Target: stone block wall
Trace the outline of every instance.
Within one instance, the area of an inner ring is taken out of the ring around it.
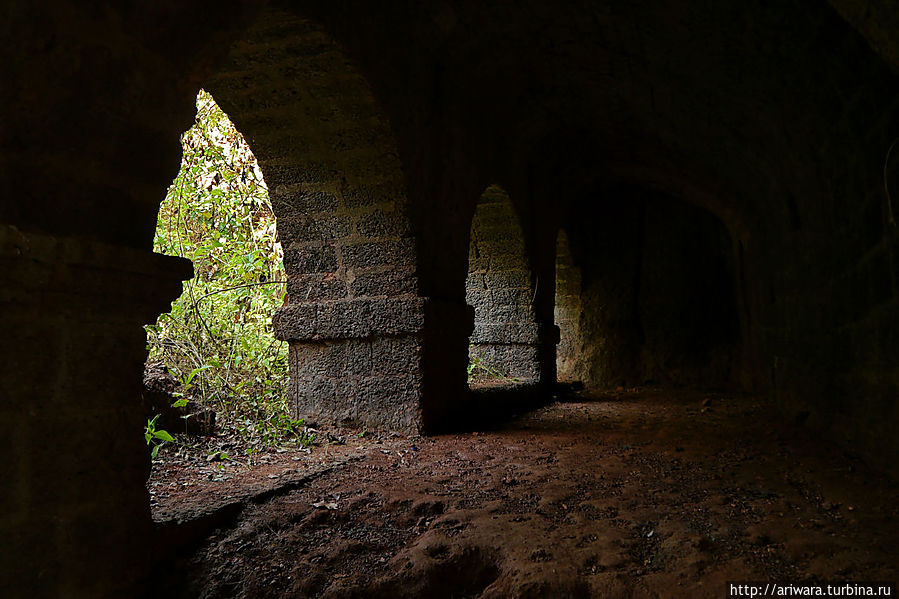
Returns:
[[[482,195],[475,211],[471,229],[468,275],[466,279],[466,302],[474,308],[474,329],[470,342],[471,359],[484,367],[474,374],[479,377],[516,379],[522,382],[538,380],[540,375],[539,360],[539,328],[534,316],[533,303],[534,294],[523,233],[509,196],[499,186],[490,186]]]
[[[319,419],[340,424],[410,432],[418,432],[423,426],[421,410],[422,381],[421,370],[422,335],[424,327],[424,300],[415,297],[406,299],[374,300],[355,300],[290,305],[275,316],[276,335],[290,342],[291,395],[297,415],[314,422]]]
[[[275,9],[268,11],[233,47],[225,66],[206,85],[246,137],[258,159],[270,191],[287,275],[288,304],[274,316],[275,337],[290,342],[291,398],[295,415],[312,421],[416,432],[423,428],[421,408],[422,385],[421,366],[425,300],[419,296],[416,273],[416,246],[407,212],[403,178],[391,132],[364,78],[350,64],[347,58],[321,28],[289,12]]]
[[[567,234],[564,230],[560,230],[557,239],[554,320],[560,331],[560,340],[557,350],[557,377],[559,382],[569,383],[587,381],[587,373],[582,369],[583,363],[578,357],[588,351],[585,345],[587,341],[582,336],[581,321],[583,308],[581,300],[582,284],[580,268],[574,263]]]
[[[138,400],[147,338],[137,322],[150,322],[181,293],[181,279],[191,277],[191,265],[186,260],[80,239],[27,233],[7,225],[0,225],[0,269],[6,281],[0,289],[0,399],[0,453],[4,461],[3,490],[0,494],[0,595],[7,597],[98,597],[131,596],[136,585],[145,584],[151,566],[153,537],[148,500],[144,484],[149,474],[149,453],[142,434],[147,419]]]

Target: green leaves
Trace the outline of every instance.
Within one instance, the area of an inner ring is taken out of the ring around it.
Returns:
[[[174,437],[164,430],[153,431],[153,437],[156,439],[161,440],[165,442],[171,442],[175,441]]]
[[[179,380],[182,396],[174,405],[182,408],[190,398],[217,412],[219,424],[260,440],[264,431],[277,431],[277,435],[266,435],[266,443],[294,433],[282,418],[287,418],[287,345],[274,339],[271,324],[272,313],[283,304],[285,292],[282,248],[277,239],[275,219],[261,170],[245,140],[206,91],[197,94],[197,123],[182,135],[183,158],[181,168],[160,207],[154,249],[158,252],[182,256],[193,260],[196,277],[184,284],[184,293],[154,325],[147,328],[150,359],[164,362]]]
[[[503,374],[491,366],[477,354],[475,346],[470,346],[469,351],[469,363],[467,368],[468,380],[470,382],[479,379],[502,379],[506,378]]]
[[[206,457],[207,462],[220,461],[230,461],[231,459],[227,453],[223,451],[216,451],[210,454]]]
[[[159,416],[158,414],[148,421],[144,432],[146,443],[151,449],[151,460],[156,458],[162,445],[167,442],[172,442],[176,440],[166,430],[157,430],[155,426]]]
[[[183,381],[182,379],[182,384],[186,387],[190,386],[196,375],[201,372],[213,366],[206,364],[198,368],[193,369]]]

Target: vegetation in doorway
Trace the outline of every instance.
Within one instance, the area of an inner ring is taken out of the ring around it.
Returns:
[[[490,366],[486,360],[477,354],[476,346],[469,346],[469,363],[467,369],[468,379],[468,383],[490,381],[518,382],[519,378],[508,377],[494,367]]]
[[[291,439],[307,444],[312,440],[300,421],[289,418],[286,393],[288,376],[286,344],[274,339],[270,316],[285,300],[283,253],[277,239],[274,214],[261,170],[246,141],[209,94],[201,90],[197,98],[197,123],[182,135],[183,157],[181,167],[160,208],[154,243],[154,251],[191,259],[196,272],[168,313],[161,315],[156,324],[147,327],[149,360],[163,363],[179,381],[178,404],[193,400],[217,412],[217,422],[226,432],[238,432],[252,445],[273,445]]]

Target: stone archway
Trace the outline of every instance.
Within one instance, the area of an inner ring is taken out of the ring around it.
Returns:
[[[355,70],[339,47],[316,24],[285,11],[268,9],[232,48],[225,66],[206,85],[252,145],[269,186],[288,278],[288,303],[274,316],[275,336],[290,343],[291,400],[295,414],[312,422],[323,421],[416,432],[422,428],[420,364],[424,303],[418,295],[415,242],[406,209],[405,184],[392,132],[363,76]]]
[[[539,336],[533,306],[534,292],[523,232],[510,197],[501,187],[492,184],[482,194],[474,214],[471,230],[468,275],[466,279],[466,302],[474,308],[474,328],[470,343],[470,368],[475,378],[521,383],[533,383],[540,379]]]

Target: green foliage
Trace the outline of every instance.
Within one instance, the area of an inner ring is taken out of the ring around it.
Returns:
[[[248,428],[251,432],[255,432],[263,443],[269,445],[277,443],[282,438],[290,438],[305,447],[311,446],[315,439],[314,433],[307,431],[303,419],[293,419],[284,413],[273,413],[269,418],[263,421],[248,424]]]
[[[497,379],[504,378],[502,373],[491,367],[479,356],[474,352],[472,347],[469,354],[469,362],[467,370],[469,382],[479,379]]]
[[[158,414],[148,421],[144,431],[146,443],[151,448],[151,459],[155,459],[162,445],[166,443],[175,441],[171,434],[164,430],[157,430],[155,426],[159,416]]]
[[[245,140],[207,92],[201,91],[197,97],[197,123],[182,135],[183,156],[181,168],[161,205],[154,243],[156,252],[190,258],[195,266],[195,278],[185,283],[183,295],[174,302],[170,313],[162,315],[154,326],[147,326],[150,360],[164,362],[180,382],[178,405],[185,405],[189,397],[216,411],[220,425],[238,431],[253,439],[273,443],[299,426],[287,417],[287,344],[274,340],[270,316],[285,301],[283,254],[276,236],[275,219],[262,173]]]
[[[469,348],[469,363],[467,368],[468,382],[499,381],[503,381],[512,383],[519,382],[519,379],[515,377],[509,377],[490,365],[477,353],[476,346],[472,345]]]

